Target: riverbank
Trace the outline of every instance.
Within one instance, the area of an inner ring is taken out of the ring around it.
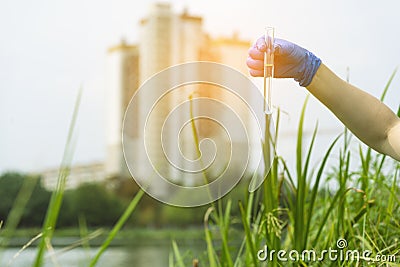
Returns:
[[[142,245],[153,244],[160,244],[171,243],[172,240],[176,240],[180,243],[204,243],[204,229],[200,227],[191,227],[189,228],[130,228],[121,230],[112,242],[110,246],[125,246],[141,244]],[[53,246],[60,246],[64,247],[69,246],[79,246],[83,245],[98,246],[102,244],[109,233],[110,229],[106,228],[100,228],[83,230],[78,228],[69,228],[65,229],[57,229],[54,234],[52,241]],[[25,245],[36,237],[41,234],[41,229],[18,229],[12,233],[8,233],[3,230],[0,230],[0,240],[2,244],[5,240],[8,247],[21,247]],[[39,240],[35,240],[30,246],[36,246]]]

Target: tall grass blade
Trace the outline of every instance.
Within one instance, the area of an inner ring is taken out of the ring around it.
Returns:
[[[205,214],[204,219],[204,225],[205,235],[207,247],[207,253],[210,267],[217,267],[217,257],[214,248],[212,240],[212,235],[210,230],[208,226],[209,217],[212,211],[213,213],[214,209],[213,207],[209,207]]]
[[[89,241],[97,237],[99,237],[102,235],[103,231],[103,229],[97,229],[97,230],[78,240],[72,243],[67,246],[57,250],[58,251],[52,251],[54,252],[47,254],[45,258],[49,258],[48,257],[52,258],[55,256],[60,255],[66,252],[76,248],[78,247],[82,247],[85,248],[85,243],[89,243]]]
[[[39,233],[30,240],[19,250],[18,251],[9,261],[7,265],[7,267],[12,265],[13,261],[25,250],[30,246],[38,239],[42,237],[42,233]]]
[[[390,189],[388,190],[390,195],[389,198],[387,206],[386,211],[389,216],[386,216],[386,220],[385,222],[388,226],[391,218],[392,216],[393,218],[393,213],[395,205],[396,196],[397,186],[397,178],[399,169],[397,168],[393,177],[393,181]]]
[[[220,205],[220,211],[218,217],[220,217],[218,220],[220,231],[221,233],[222,245],[223,252],[222,263],[223,261],[225,266],[233,267],[233,261],[232,261],[229,249],[228,240],[228,236],[230,224],[230,220],[231,204],[232,203],[230,199],[229,199],[226,205],[225,210],[225,215],[223,215],[222,208]],[[219,204],[221,205],[223,201],[219,200]]]
[[[398,68],[396,67],[392,73],[388,81],[385,86],[380,98],[381,101],[383,102],[390,86],[394,77],[395,77],[396,73]]]
[[[175,240],[172,241],[173,251],[176,259],[177,265],[179,267],[185,267],[185,265],[183,259],[181,255],[178,247],[176,242],[175,241]]]
[[[325,154],[317,174],[313,189],[311,195],[310,204],[308,212],[308,218],[306,227],[305,232],[306,233],[304,245],[302,245],[306,248],[309,235],[311,223],[312,215],[319,188],[320,181],[327,162],[332,151],[335,145],[340,138],[341,136],[340,134],[332,143]]]
[[[287,164],[284,159],[280,157],[280,159],[279,157],[281,163],[282,163],[284,170],[284,171],[287,175],[287,179],[289,180],[290,186],[293,190],[293,192],[296,186],[293,179],[288,167]]]
[[[38,247],[36,258],[33,265],[34,267],[38,267],[42,266],[43,262],[43,258],[47,243],[51,241],[54,231],[61,206],[67,177],[68,177],[70,170],[70,166],[75,146],[74,145],[74,139],[75,127],[81,101],[82,89],[80,89],[76,100],[72,118],[70,125],[66,144],[63,157],[58,176],[56,189],[52,193],[49,205],[47,210],[45,219],[42,230],[43,231],[43,235]]]
[[[359,211],[355,216],[349,223],[351,227],[348,227],[348,230],[345,232],[344,237],[346,239],[348,239],[349,232],[353,229],[350,228],[355,225],[368,211],[373,205],[375,205],[374,201],[368,201]],[[365,232],[366,231],[362,232],[365,233]]]
[[[316,136],[318,129],[318,123],[315,124],[317,125],[315,125],[311,140],[307,155],[306,160],[303,167],[303,172],[302,176],[305,177],[306,180],[308,176],[308,168],[309,170],[310,161],[314,145],[316,137]]]
[[[169,262],[168,266],[170,267],[174,267],[174,263],[173,254],[171,251],[169,254]]]
[[[250,257],[253,265],[254,267],[258,266],[257,261],[256,249],[255,248],[253,239],[249,224],[246,217],[246,213],[243,206],[241,202],[239,202],[239,207],[241,215],[243,227],[244,227],[246,239],[246,243],[250,253]]]
[[[0,243],[0,247],[7,247],[9,240],[9,238],[13,236],[14,232],[18,226],[22,217],[25,208],[30,199],[34,189],[39,180],[39,177],[28,177],[30,178],[25,178],[23,183],[20,189],[7,218],[7,220],[3,229],[3,236]]]
[[[302,157],[303,126],[304,124],[305,112],[309,96],[307,96],[302,108],[298,128],[297,140],[296,155],[297,183],[297,190],[295,207],[294,212],[294,246],[297,251],[302,251],[305,238],[304,228],[305,220],[305,207],[306,183],[306,177],[303,176]]]
[[[135,195],[135,196],[130,203],[111,231],[108,236],[107,238],[99,249],[97,253],[90,263],[89,266],[91,267],[95,266],[102,255],[120,230],[131,215],[135,209],[137,205],[143,196],[145,191],[141,190]]]
[[[361,165],[362,169],[360,180],[361,178],[361,189],[365,192],[367,192],[369,187],[369,177],[371,162],[372,151],[371,148],[368,148],[366,154],[363,153],[361,145],[359,147],[359,153],[361,161]]]
[[[332,212],[335,207],[337,202],[340,198],[345,196],[345,194],[349,191],[353,189],[351,188],[349,188],[343,193],[339,190],[336,192],[333,198],[330,203],[329,207],[325,213],[322,220],[319,222],[320,226],[319,227],[315,238],[312,244],[312,247],[316,247],[317,244],[321,235],[323,228],[327,225],[327,221]]]
[[[190,120],[191,125],[193,138],[195,143],[195,148],[197,156],[199,159],[201,165],[202,171],[201,171],[207,191],[208,195],[211,201],[213,199],[213,196],[208,185],[209,185],[210,180],[207,173],[203,163],[202,154],[200,150],[199,136],[195,121],[193,109],[193,95],[192,93],[189,97],[189,102],[190,106],[189,109],[190,116],[191,122]],[[215,201],[211,202],[211,205],[214,206],[214,202]]]
[[[90,257],[90,249],[89,238],[89,234],[88,230],[85,216],[82,214],[80,214],[78,218],[79,232],[81,239],[82,243],[82,247],[84,248],[87,259],[91,258]]]

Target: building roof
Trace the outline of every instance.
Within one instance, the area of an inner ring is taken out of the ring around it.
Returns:
[[[181,19],[186,20],[190,20],[200,22],[202,22],[203,18],[199,16],[190,15],[188,12],[189,11],[185,8],[183,12],[180,16]]]
[[[103,170],[105,167],[105,163],[103,162],[90,162],[92,163],[80,164],[76,164],[71,166],[71,171],[77,171],[96,170]],[[33,174],[42,174],[57,173],[60,171],[60,167],[59,166],[55,166],[53,167],[41,170],[40,172],[36,172]]]
[[[250,41],[246,40],[240,39],[237,33],[233,33],[232,37],[220,37],[213,39],[212,38],[212,43],[218,45],[233,45],[242,46],[246,46],[248,47],[251,43]]]
[[[107,49],[108,53],[110,53],[118,51],[127,51],[136,50],[138,49],[137,45],[131,45],[126,43],[125,39],[121,39],[121,40],[120,44],[116,45],[117,46],[113,46]]]
[[[142,18],[141,20],[140,18],[139,24],[141,25],[145,25],[147,23],[148,19],[149,18]]]

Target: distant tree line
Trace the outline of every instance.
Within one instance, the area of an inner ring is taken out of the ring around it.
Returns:
[[[97,183],[82,184],[78,188],[65,191],[62,206],[57,224],[57,228],[78,227],[80,219],[84,219],[88,227],[111,227],[116,222],[135,194],[139,189],[133,179],[116,179],[118,182],[111,187],[107,184]],[[36,227],[41,227],[45,217],[46,212],[52,192],[44,188],[40,177],[14,172],[8,172],[0,176],[0,221],[3,221],[3,227],[7,225],[7,221],[11,210],[16,208],[23,209],[22,215],[17,226],[21,228]],[[146,195],[145,195],[140,202],[137,208],[126,225],[129,226],[148,226],[153,227],[202,225],[203,221],[203,216],[208,206],[189,209],[174,207],[161,203]],[[245,198],[242,190],[236,190],[236,195]],[[22,199],[23,201],[17,201],[18,198]],[[233,210],[234,213],[238,211]]]

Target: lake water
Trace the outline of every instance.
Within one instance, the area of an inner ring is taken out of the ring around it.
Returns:
[[[121,267],[168,267],[169,255],[172,251],[172,247],[171,242],[163,242],[152,245],[150,244],[143,245],[137,244],[129,246],[111,247],[102,255],[97,265],[99,267],[108,267],[112,266]],[[78,267],[83,267],[88,266],[88,264],[97,251],[97,248],[93,248],[87,249],[81,247],[66,251],[62,248],[55,248],[54,253],[47,253],[45,259],[45,267],[55,266]],[[17,257],[13,258],[21,248],[9,248],[1,252],[0,266],[24,267],[31,266],[37,252],[35,248],[29,248],[20,253]],[[193,258],[197,258],[206,250],[205,243],[197,241],[190,244],[186,240],[184,244],[178,244],[183,257],[190,262]]]

